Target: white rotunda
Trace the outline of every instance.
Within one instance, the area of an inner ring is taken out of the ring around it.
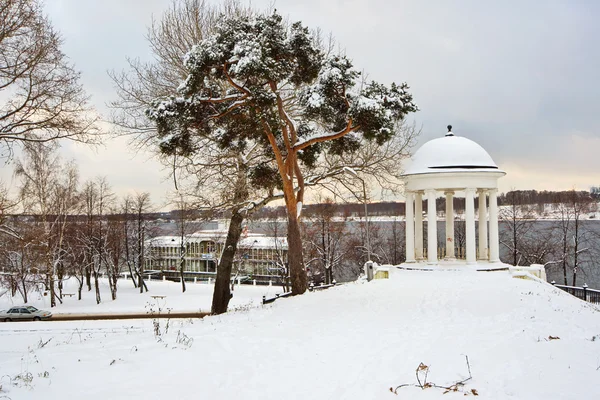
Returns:
[[[429,141],[416,151],[410,164],[403,175],[405,186],[406,208],[406,264],[421,263],[429,266],[438,265],[438,244],[436,198],[443,193],[446,198],[445,223],[445,260],[456,265],[455,248],[453,199],[455,195],[465,195],[465,233],[466,239],[465,258],[466,264],[488,264],[487,269],[495,269],[492,263],[500,263],[499,252],[497,191],[498,179],[506,174],[498,168],[488,153],[479,145],[472,140],[454,135],[449,124],[447,134],[443,137]],[[423,216],[422,204],[424,196],[427,201],[427,253],[424,259]],[[478,239],[476,235],[475,196],[478,198]],[[489,214],[486,208],[489,201]]]

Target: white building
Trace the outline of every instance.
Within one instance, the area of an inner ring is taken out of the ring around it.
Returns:
[[[160,271],[170,278],[178,276],[181,259],[182,247],[184,256],[184,272],[187,277],[212,278],[216,277],[216,270],[227,235],[227,230],[203,230],[183,237],[183,246],[181,236],[160,236],[147,241],[148,254],[145,265],[147,271]],[[270,278],[281,275],[287,263],[287,237],[272,237],[255,233],[249,233],[245,231],[238,244],[233,268],[235,273],[261,280],[271,280]]]
[[[406,206],[406,266],[417,264],[417,267],[462,264],[474,265],[478,269],[490,269],[507,268],[500,263],[499,254],[497,188],[498,179],[506,174],[498,168],[488,153],[474,141],[453,135],[450,125],[445,137],[435,139],[426,143],[416,151],[404,175]],[[466,248],[464,261],[457,261],[455,252],[453,196],[465,197]],[[445,257],[440,259],[439,255],[436,198],[441,195],[446,197],[445,224]],[[424,198],[427,202],[427,208],[424,216],[422,207]],[[425,219],[427,226],[427,238],[423,237]],[[478,201],[478,212],[475,216],[475,201]],[[476,222],[478,233],[476,238]]]

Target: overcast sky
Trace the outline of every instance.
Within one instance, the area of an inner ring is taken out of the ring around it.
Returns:
[[[423,131],[418,145],[444,134],[446,125],[453,124],[455,133],[480,143],[507,174],[500,182],[500,190],[521,189],[587,189],[592,185],[600,185],[600,45],[600,1],[506,0],[501,1],[343,0],[279,0],[274,3],[280,13],[313,28],[332,33],[359,70],[364,70],[372,79],[386,83],[407,81],[421,110],[413,118]],[[124,70],[126,57],[149,59],[150,55],[144,36],[153,15],[158,18],[171,0],[46,0],[46,9],[54,25],[65,37],[64,50],[82,74],[83,83],[92,97],[93,104],[103,113],[107,112],[105,104],[115,98],[113,86],[106,70]],[[133,154],[123,141],[111,141],[95,152],[65,143],[63,151],[66,158],[75,157],[79,162],[83,179],[105,174],[119,195],[129,191],[150,191],[156,204],[162,202],[166,191],[172,187],[161,168],[145,154]],[[263,10],[273,2],[267,0],[252,0],[253,7]],[[3,167],[3,178],[8,181],[7,167]]]

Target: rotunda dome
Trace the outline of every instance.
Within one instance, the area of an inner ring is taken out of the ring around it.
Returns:
[[[411,162],[403,175],[453,172],[497,171],[498,167],[485,149],[475,142],[464,137],[454,136],[451,132],[444,137],[431,140],[427,142],[417,150],[411,158]]]

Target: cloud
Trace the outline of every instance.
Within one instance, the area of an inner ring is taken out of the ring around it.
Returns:
[[[595,183],[594,171],[598,166],[593,149],[600,134],[600,121],[596,115],[600,97],[600,80],[596,78],[600,67],[600,55],[597,51],[599,2],[556,0],[533,2],[509,0],[503,2],[390,0],[279,0],[273,5],[280,13],[326,33],[332,32],[340,46],[369,77],[382,82],[408,81],[421,110],[413,118],[424,129],[419,144],[444,134],[446,124],[453,124],[456,132],[480,143],[509,174],[503,179],[510,187],[560,189]],[[94,103],[102,112],[106,112],[105,103],[114,98],[114,89],[105,71],[124,69],[126,56],[149,59],[151,55],[144,37],[153,14],[158,15],[169,6],[170,0],[108,0],[104,1],[54,0],[45,3],[54,25],[65,37],[64,50],[82,72],[82,82],[92,95]],[[116,141],[96,155],[68,147],[80,157],[82,171],[104,172],[117,188],[140,185],[140,190],[162,191],[160,165],[132,158],[124,142]],[[264,10],[272,5],[272,0],[252,0],[253,7]]]

